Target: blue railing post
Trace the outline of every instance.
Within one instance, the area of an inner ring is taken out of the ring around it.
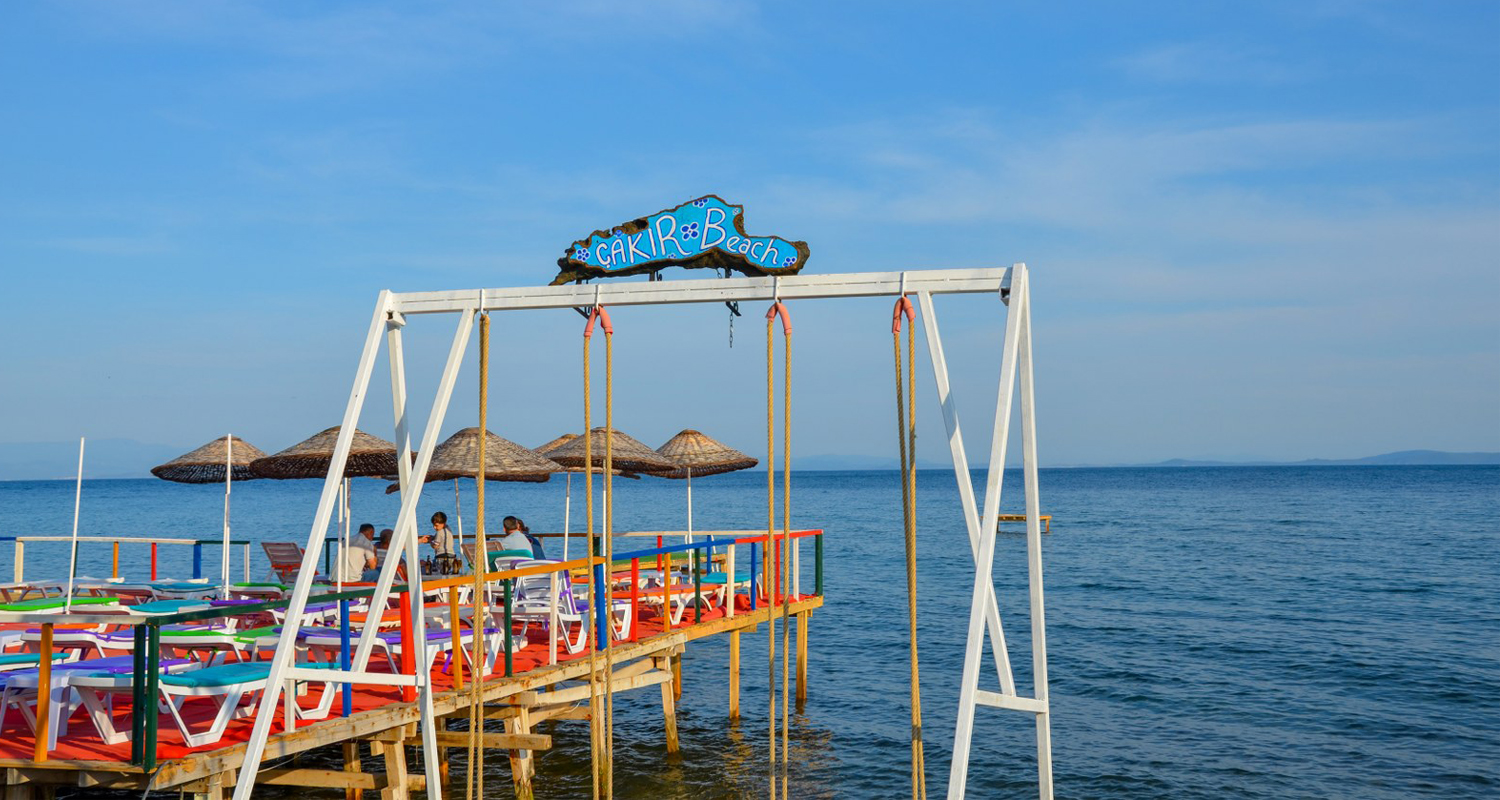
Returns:
[[[347,671],[351,670],[351,652],[350,607],[348,599],[341,599],[339,603],[340,625],[340,665],[342,670]],[[342,689],[342,710],[345,717],[351,716],[353,711],[352,692],[352,684],[343,684]]]
[[[192,549],[193,553],[193,578],[198,579],[202,578],[202,542],[194,542]]]
[[[608,625],[609,621],[606,615],[609,607],[606,599],[609,593],[609,587],[606,582],[605,564],[595,564],[595,591],[591,601],[595,618],[596,636],[596,646],[601,649],[609,647]]]
[[[750,547],[750,607],[752,611],[758,609],[758,593],[760,569],[759,566],[759,557],[760,547],[758,543],[751,542]]]

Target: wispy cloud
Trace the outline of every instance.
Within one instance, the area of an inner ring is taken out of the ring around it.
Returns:
[[[1227,44],[1204,42],[1187,42],[1162,45],[1139,51],[1116,61],[1116,66],[1130,76],[1138,79],[1172,83],[1224,84],[1229,83],[1277,84],[1292,81],[1305,76],[1307,66],[1295,67],[1282,61],[1273,51],[1263,48],[1242,48]]]

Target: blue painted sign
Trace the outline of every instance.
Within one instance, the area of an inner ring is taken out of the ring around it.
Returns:
[[[573,244],[558,262],[561,271],[551,284],[555,285],[591,278],[653,272],[667,266],[722,268],[750,275],[793,274],[800,271],[810,254],[806,243],[773,236],[750,236],[743,227],[743,207],[729,204],[715,195],[707,195],[682,205],[621,224],[608,231],[600,230]]]

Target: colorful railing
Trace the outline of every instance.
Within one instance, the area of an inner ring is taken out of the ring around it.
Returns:
[[[138,544],[150,543],[150,580],[158,580],[158,550],[160,545],[192,547],[193,578],[202,579],[203,551],[204,546],[220,547],[224,544],[222,539],[202,539],[120,536],[81,536],[76,539],[79,546],[109,543],[113,546],[111,578],[120,578],[120,547],[121,543]],[[13,582],[25,583],[25,544],[39,542],[72,542],[74,538],[67,536],[0,536],[0,542],[13,542]],[[228,544],[242,546],[244,580],[250,581],[251,541],[232,539]]]

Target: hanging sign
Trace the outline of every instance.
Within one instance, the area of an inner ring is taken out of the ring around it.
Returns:
[[[560,270],[552,286],[590,278],[653,272],[667,266],[726,269],[753,276],[793,274],[799,272],[810,254],[806,243],[773,236],[750,236],[743,227],[743,207],[729,204],[716,195],[707,195],[682,205],[624,223],[608,231],[599,230],[572,245],[558,262]]]

